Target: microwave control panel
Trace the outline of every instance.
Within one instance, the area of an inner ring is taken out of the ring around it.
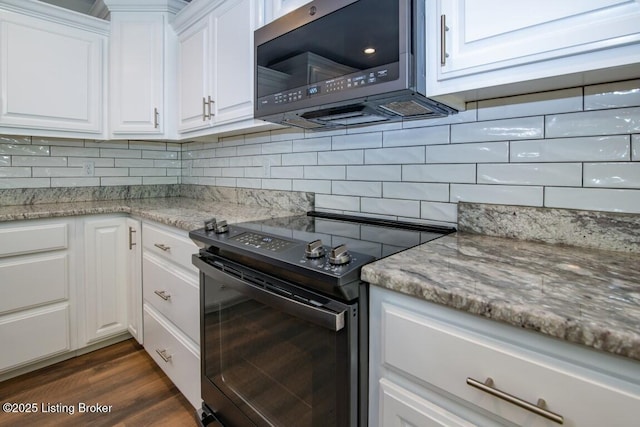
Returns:
[[[323,81],[261,97],[258,101],[261,107],[278,106],[284,104],[290,104],[317,97],[322,96],[359,89],[366,86],[370,86],[395,80],[397,81],[399,73],[395,67],[378,67],[376,68],[367,70],[329,79]]]

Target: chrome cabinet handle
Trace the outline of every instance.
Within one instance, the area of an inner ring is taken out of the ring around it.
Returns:
[[[172,355],[168,355],[166,349],[161,350],[157,349],[156,348],[156,352],[163,360],[163,361],[167,363],[171,361],[172,357]]]
[[[155,243],[154,246],[166,252],[170,250],[170,247],[163,244],[157,243]]]
[[[212,105],[216,102],[212,100],[211,96],[208,96],[208,117],[209,119],[213,117],[214,115],[212,112]]]
[[[157,290],[153,292],[164,300],[167,301],[171,298],[171,295],[167,293],[165,292],[167,291],[161,291]]]
[[[441,32],[440,34],[441,38],[440,49],[441,62],[441,66],[446,66],[446,58],[449,56],[446,52],[446,32],[450,29],[446,25],[446,15],[441,15],[440,20],[441,20],[440,27]]]
[[[157,108],[154,108],[154,128],[158,129],[157,128],[159,127],[159,112]]]
[[[212,110],[212,105],[214,102],[211,97],[211,96],[206,97],[208,98],[203,97],[202,100],[202,111],[203,121],[207,121],[205,120],[210,119],[213,117]]]
[[[136,231],[133,227],[129,227],[129,250],[132,250],[136,243],[134,243],[132,238],[132,234],[136,232]]]
[[[491,378],[487,378],[484,383],[469,377],[465,380],[467,384],[478,389],[503,400],[555,422],[559,424],[563,424],[564,420],[563,416],[550,411],[546,409],[546,402],[541,397],[536,404],[533,404],[494,387],[494,383]]]

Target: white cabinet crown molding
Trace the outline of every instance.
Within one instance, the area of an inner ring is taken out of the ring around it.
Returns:
[[[46,3],[33,0],[0,0],[0,11],[4,10],[38,18],[52,22],[92,32],[104,36],[108,36],[110,29],[110,22],[84,14],[55,6],[50,5]]]
[[[231,0],[192,0],[191,3],[177,14],[172,24],[175,31],[179,33],[200,20],[208,14],[226,2]]]
[[[190,3],[184,0],[136,0],[134,3],[130,0],[102,0],[108,8],[110,12],[168,12],[173,14],[177,13]]]

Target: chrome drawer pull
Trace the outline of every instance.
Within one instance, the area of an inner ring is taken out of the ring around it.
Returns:
[[[167,246],[163,244],[157,243],[155,243],[154,246],[166,252],[170,250],[170,246]]]
[[[167,355],[167,349],[161,350],[156,349],[156,353],[163,359],[163,361],[167,363],[171,361],[172,357],[172,355]]]
[[[170,299],[171,297],[171,295],[166,293],[166,291],[161,291],[157,290],[153,292],[165,301],[166,301]]]
[[[494,383],[492,378],[487,378],[484,383],[468,377],[466,381],[467,384],[480,390],[527,410],[555,422],[559,424],[563,424],[564,420],[563,416],[557,414],[546,409],[546,402],[540,398],[536,405],[521,399],[494,387]]]

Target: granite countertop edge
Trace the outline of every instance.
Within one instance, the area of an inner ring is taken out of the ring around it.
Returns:
[[[12,221],[57,218],[88,215],[113,214],[127,214],[142,219],[150,220],[187,231],[202,228],[204,220],[215,217],[219,220],[225,219],[229,223],[280,217],[305,213],[300,211],[291,211],[280,209],[272,209],[259,206],[238,204],[226,202],[204,201],[182,197],[173,198],[156,198],[125,200],[93,201],[85,201],[51,204],[0,206],[0,223]]]
[[[514,247],[563,252],[564,256],[562,262],[570,258],[566,246],[520,241],[515,242],[511,239],[479,235],[469,236],[465,233],[458,232],[369,264],[363,268],[361,278],[372,285],[402,293],[407,295],[546,335],[631,359],[640,360],[640,328],[635,327],[640,317],[640,310],[635,304],[619,319],[611,320],[607,313],[602,313],[601,306],[609,302],[600,295],[589,295],[588,286],[581,288],[583,300],[574,302],[572,297],[553,295],[558,301],[555,307],[531,296],[538,290],[533,285],[530,290],[521,284],[526,280],[538,280],[534,275],[512,285],[504,286],[507,276],[520,268],[503,273],[505,277],[486,278],[486,270],[495,269],[504,270],[506,255],[492,253],[493,261],[475,253],[470,246],[466,246],[467,240],[473,240],[476,246],[486,242],[494,249],[502,243],[508,248]],[[590,251],[594,257],[604,254],[605,260],[623,259],[624,263],[633,262],[630,254],[576,248],[579,257]],[[452,274],[448,275],[445,268],[422,268],[417,264],[421,261],[432,266],[434,261],[441,261],[452,254],[452,250],[461,254],[459,258],[454,258],[450,267]],[[588,304],[593,296],[593,312],[581,317],[580,307],[589,310]],[[472,282],[469,286],[457,285],[455,280]],[[567,283],[567,287],[573,292],[575,283]],[[640,288],[636,282],[632,292],[640,292]],[[432,252],[440,253],[434,258],[429,258]],[[522,275],[527,276],[528,272],[523,268]],[[478,281],[473,282],[474,271]],[[541,276],[554,273],[545,271]],[[562,306],[563,301],[567,306],[566,311]]]

